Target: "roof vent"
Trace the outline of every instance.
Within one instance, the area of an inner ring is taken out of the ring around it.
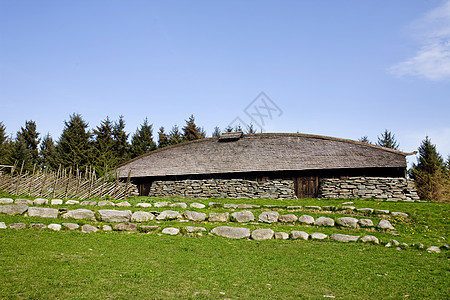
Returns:
[[[228,133],[224,133],[220,136],[218,141],[221,142],[230,142],[239,140],[243,135],[243,132],[226,132]]]

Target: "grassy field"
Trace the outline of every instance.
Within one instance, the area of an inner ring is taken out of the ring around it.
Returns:
[[[111,232],[100,232],[89,234],[78,232],[29,229],[17,230],[0,230],[0,299],[169,299],[173,298],[190,299],[322,299],[326,296],[333,296],[337,299],[382,299],[386,298],[433,299],[449,299],[450,252],[432,253],[411,248],[402,251],[377,245],[358,243],[345,244],[333,241],[273,240],[260,241],[248,240],[233,240],[210,235],[196,236],[169,236],[154,232],[150,234]],[[394,203],[369,200],[353,200],[356,207],[369,207],[410,213],[410,218],[396,218],[391,220],[396,228],[396,234],[385,232],[372,232],[362,229],[321,228],[312,226],[269,224],[232,224],[251,228],[271,228],[277,231],[303,230],[309,232],[360,234],[373,234],[385,241],[393,238],[405,243],[422,242],[427,246],[448,243],[450,205],[439,203]],[[277,204],[280,200],[220,199],[168,199],[172,202],[217,202],[259,204]],[[22,222],[61,223],[67,221],[62,219],[47,219],[0,215],[0,221],[5,223]],[[340,205],[344,200],[323,200],[311,199],[282,201],[282,205]],[[161,222],[151,221],[148,225],[154,225],[183,227],[189,225],[211,228],[211,224],[199,223]],[[162,199],[138,197],[127,201],[133,204],[140,202],[156,202]],[[326,213],[304,211],[296,213],[323,217]],[[196,211],[212,212],[212,209],[197,209]],[[214,209],[214,212],[231,211],[224,209]],[[329,214],[335,218],[346,214]],[[256,216],[262,209],[252,210]],[[130,210],[144,210],[132,206]]]

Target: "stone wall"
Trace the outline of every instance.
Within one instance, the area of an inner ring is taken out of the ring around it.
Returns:
[[[418,200],[420,199],[417,193],[413,179],[398,178],[368,177],[350,177],[346,179],[322,179],[320,184],[319,195],[323,198],[378,198],[390,200]]]
[[[173,196],[205,198],[207,197],[226,198],[260,198],[289,199],[296,198],[294,190],[294,184],[292,180],[278,180],[256,181],[237,179],[208,179],[206,180],[190,180],[168,181],[153,181],[150,191],[149,196],[154,197],[168,197]]]

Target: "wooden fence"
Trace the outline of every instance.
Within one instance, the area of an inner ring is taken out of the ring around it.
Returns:
[[[124,199],[137,194],[137,187],[130,182],[130,173],[126,182],[119,181],[117,173],[110,174],[100,178],[96,178],[95,168],[89,168],[86,172],[82,173],[77,170],[73,172],[69,169],[58,170],[58,172],[49,172],[36,170],[31,173],[14,173],[12,169],[11,172],[0,171],[0,190],[7,193],[19,196],[31,196],[47,198],[58,198],[62,199],[75,198],[80,200],[93,198],[120,199]]]

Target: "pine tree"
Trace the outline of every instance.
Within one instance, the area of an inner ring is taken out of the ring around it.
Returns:
[[[53,140],[49,133],[45,135],[41,143],[40,148],[40,154],[39,165],[44,168],[52,170],[57,170],[58,166],[56,162],[55,151],[55,145]]]
[[[360,138],[359,141],[365,143],[371,144],[370,140],[369,140],[368,136],[364,136]]]
[[[185,140],[177,125],[174,125],[169,133],[169,144],[172,145],[178,144],[184,142]]]
[[[114,142],[113,137],[113,124],[108,116],[105,120],[101,121],[100,126],[97,126],[93,131],[93,161],[99,176],[102,176],[108,168],[113,168],[117,163],[117,158],[113,151]]]
[[[129,159],[130,156],[129,153],[130,146],[128,142],[128,136],[130,135],[125,132],[125,122],[122,115],[120,116],[118,121],[114,125],[112,134],[113,138],[113,143],[112,150],[117,158],[117,163],[122,163]]]
[[[183,128],[183,136],[185,140],[190,141],[205,138],[205,134],[202,128],[198,127],[195,123],[195,119],[193,115],[191,115],[187,121],[186,119],[186,124]]]
[[[254,127],[253,123],[251,123],[247,126],[246,133],[249,134],[254,134],[256,133],[256,129]]]
[[[233,131],[236,132],[243,132],[243,130],[240,124],[239,124],[237,125],[236,125]]]
[[[69,121],[65,121],[65,126],[58,142],[55,148],[55,152],[58,164],[60,164],[64,167],[77,166],[82,167],[91,163],[91,144],[90,142],[91,134],[88,129],[88,125],[83,119],[81,115],[73,113],[70,117]]]
[[[414,179],[418,193],[421,199],[429,201],[442,201],[442,189],[444,184],[445,168],[444,161],[436,149],[436,146],[431,143],[431,141],[427,136],[425,140],[423,140],[419,148],[419,155],[417,163],[413,165],[410,171],[410,175]]]
[[[153,139],[152,134],[152,124],[148,124],[148,119],[146,118],[141,126],[132,137],[131,146],[131,158],[139,156],[155,149],[156,149],[156,145]]]
[[[37,132],[36,128],[36,124],[34,121],[30,120],[31,121],[26,121],[25,126],[25,128],[21,126],[21,130],[18,133],[18,134],[24,142],[26,146],[26,148],[29,152],[30,154],[31,164],[35,164],[38,163],[39,152],[38,147],[38,146],[40,142],[39,135],[41,134]]]
[[[216,126],[214,129],[213,134],[212,132],[212,137],[219,137],[221,134],[220,128]]]
[[[170,145],[169,139],[169,135],[165,133],[164,127],[160,127],[158,134],[158,148],[162,148],[166,147]]]
[[[16,169],[17,173],[21,169],[23,164],[23,171],[32,171],[33,166],[31,153],[27,147],[27,144],[23,136],[18,132],[15,139],[10,146],[10,150],[8,154],[7,163],[10,165],[16,165],[19,167]]]
[[[6,164],[8,151],[9,149],[9,143],[8,138],[6,132],[6,128],[3,123],[4,122],[0,122],[0,164]]]
[[[381,135],[381,137],[378,137],[377,145],[384,147],[389,148],[396,150],[400,149],[399,148],[399,145],[395,139],[395,135],[394,135],[389,131],[386,129]]]
[[[228,133],[233,132],[233,127],[231,127],[230,125],[228,126],[224,129],[224,133]]]

